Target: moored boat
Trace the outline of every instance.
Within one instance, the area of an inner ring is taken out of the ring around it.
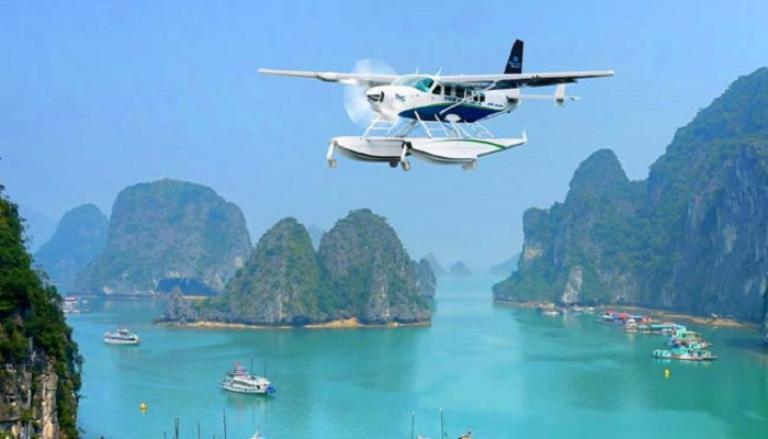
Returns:
[[[667,344],[672,347],[680,347],[698,349],[708,349],[712,345],[706,341],[696,332],[688,330],[680,330],[669,336]]]
[[[250,394],[271,395],[275,393],[276,389],[266,377],[250,374],[244,366],[237,364],[234,369],[226,373],[224,379],[220,382],[220,387],[224,390],[236,393]]]
[[[650,324],[645,323],[639,323],[634,319],[629,319],[624,327],[625,331],[631,333],[650,333],[652,332]]]
[[[679,331],[684,331],[688,329],[684,326],[673,322],[664,322],[662,323],[653,323],[650,325],[652,332],[667,335],[671,335]]]
[[[121,328],[114,332],[108,332],[104,333],[103,338],[104,343],[108,344],[117,345],[137,345],[141,342],[139,336],[133,333],[126,328]]]
[[[541,308],[543,309],[539,309],[539,311],[540,315],[547,316],[557,316],[561,315],[561,312],[554,308]]]
[[[670,359],[692,361],[712,361],[718,358],[715,354],[705,349],[675,348],[671,349],[657,349],[653,351],[654,358],[663,359]]]

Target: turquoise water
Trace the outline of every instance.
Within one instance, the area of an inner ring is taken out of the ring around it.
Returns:
[[[594,317],[541,317],[532,311],[493,306],[490,300],[491,279],[442,282],[431,328],[333,330],[218,330],[174,329],[150,324],[163,304],[151,301],[109,301],[92,303],[95,312],[69,318],[85,359],[80,420],[86,438],[163,438],[163,432],[172,437],[174,418],[179,417],[182,438],[196,438],[198,421],[204,438],[223,438],[222,411],[226,411],[228,438],[248,438],[260,427],[266,438],[410,438],[411,411],[416,413],[416,432],[437,439],[440,433],[439,409],[444,409],[448,438],[455,438],[469,426],[477,438],[575,438],[579,437],[768,438],[768,352],[756,347],[758,336],[747,330],[698,328],[717,345],[712,349],[722,358],[713,364],[662,363],[649,357],[652,350],[664,344],[660,337],[629,334],[594,322]],[[252,358],[258,372],[264,367],[279,391],[275,398],[228,394],[218,389],[217,382],[236,360],[248,364]],[[101,343],[101,333],[125,324],[142,336],[141,347],[110,347]],[[145,400],[149,410],[142,414],[137,407]],[[664,367],[672,370],[670,379],[663,378]]]

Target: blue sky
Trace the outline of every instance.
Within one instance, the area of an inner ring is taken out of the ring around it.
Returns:
[[[614,149],[631,178],[645,178],[649,165],[662,153],[675,132],[738,77],[768,63],[768,3],[761,1],[557,2],[513,2],[508,0],[479,2],[213,2],[173,1],[97,2],[0,2],[0,179],[16,202],[54,218],[76,205],[93,201],[108,214],[117,192],[128,184],[168,177],[205,183],[243,209],[255,239],[282,216],[295,216],[305,223],[326,228],[352,208],[369,207],[390,219],[414,257],[432,251],[445,261],[464,259],[479,268],[518,253],[522,243],[522,213],[530,206],[546,207],[564,198],[574,168],[594,150],[607,147]],[[438,70],[448,73],[500,73],[514,38],[526,40],[524,71],[615,69],[615,78],[582,82],[569,90],[585,99],[561,109],[546,102],[528,102],[512,114],[488,124],[497,135],[515,135],[526,129],[530,142],[522,148],[482,160],[476,172],[415,162],[411,173],[341,159],[337,170],[331,171],[323,163],[329,137],[361,132],[345,117],[340,86],[315,81],[258,76],[258,67],[347,71],[359,58],[383,59],[401,73]]]

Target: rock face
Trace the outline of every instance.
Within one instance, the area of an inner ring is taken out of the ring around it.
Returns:
[[[131,186],[120,192],[113,206],[107,246],[84,270],[75,283],[75,292],[111,295],[134,295],[166,293],[178,287],[186,294],[211,295],[222,291],[226,283],[245,262],[251,250],[250,239],[242,213],[236,205],[225,200],[208,187],[191,183],[166,179],[159,181]]]
[[[449,271],[450,275],[457,277],[468,277],[472,275],[471,269],[462,261],[457,261],[451,265]]]
[[[94,204],[85,204],[69,211],[62,217],[51,239],[40,248],[35,254],[35,260],[49,276],[51,281],[61,293],[69,291],[78,273],[100,253],[106,247],[109,224],[109,220]]]
[[[60,307],[61,298],[54,287],[46,285],[32,268],[32,259],[26,250],[23,238],[23,228],[16,206],[4,197],[0,185],[0,437],[39,437],[47,439],[77,438],[79,434],[76,425],[78,397],[77,393],[80,385],[80,357]]]
[[[317,321],[326,321],[334,317],[334,311],[330,306],[332,298],[322,276],[308,231],[293,218],[286,218],[280,221],[262,236],[247,263],[227,285],[224,295],[210,302],[213,307],[203,309],[202,319],[252,324],[275,325],[302,325]]]
[[[354,318],[363,324],[413,323],[428,321],[431,316],[431,305],[425,297],[434,293],[434,283],[430,284],[427,262],[417,263],[409,258],[396,234],[383,218],[367,210],[358,210],[350,213],[323,236],[318,252],[314,252],[310,237],[305,227],[292,218],[283,219],[262,236],[247,263],[229,282],[223,295],[192,306],[184,301],[171,300],[163,319],[167,321],[187,322],[193,320],[260,325],[282,325],[299,326]]]
[[[764,295],[768,273],[768,68],[763,68],[734,82],[725,93],[697,115],[691,123],[678,130],[666,153],[652,166],[648,180],[633,182],[628,180],[614,154],[607,150],[598,151],[583,162],[574,175],[566,200],[547,209],[529,209],[524,216],[525,241],[519,271],[494,287],[494,299],[499,300],[549,300],[570,303],[628,303],[672,309],[697,314],[716,313],[756,322],[766,319]]]
[[[337,298],[337,306],[342,306],[350,316],[357,317],[362,323],[412,323],[429,320],[431,316],[430,304],[419,295],[419,286],[412,266],[412,262],[395,232],[383,217],[373,214],[369,209],[355,210],[339,221],[323,236],[318,253],[320,265],[331,289]]]
[[[421,295],[423,297],[427,299],[433,299],[435,295],[437,286],[437,279],[433,271],[430,263],[423,257],[419,262],[413,261],[413,268],[416,281],[417,289]]]
[[[446,275],[447,273],[443,266],[440,264],[435,255],[430,254],[422,258],[428,262],[433,272],[436,277],[440,277]]]
[[[58,378],[51,363],[42,359],[34,361],[35,364],[25,364],[18,366],[6,365],[1,374],[3,379],[0,383],[0,433],[11,433],[11,437],[23,437],[25,428],[30,425],[30,432],[35,432],[42,438],[56,439],[61,435],[57,412],[57,401],[56,394],[58,386]],[[32,414],[32,419],[27,421],[29,410]]]

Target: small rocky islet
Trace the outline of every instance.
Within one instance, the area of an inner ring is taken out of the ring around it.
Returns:
[[[261,237],[249,259],[227,284],[222,295],[199,301],[186,300],[176,292],[172,293],[162,322],[218,326],[235,325],[268,326],[338,326],[427,324],[431,317],[431,300],[437,283],[427,260],[415,261],[410,258],[394,230],[384,218],[365,208],[351,212],[323,235],[318,250],[314,251],[308,230],[294,218],[283,218]]]

